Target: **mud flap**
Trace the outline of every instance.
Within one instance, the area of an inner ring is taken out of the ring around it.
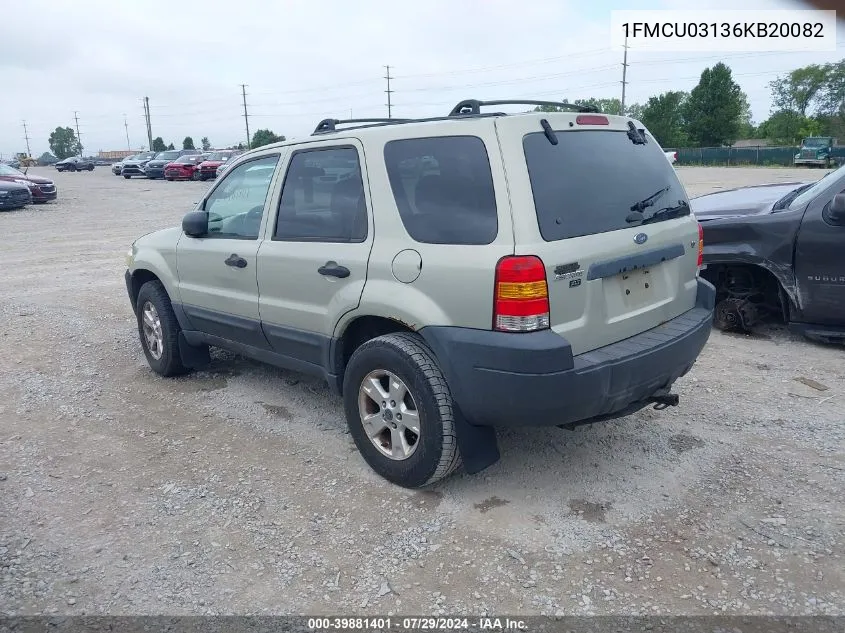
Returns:
[[[468,474],[474,474],[484,470],[498,461],[500,457],[495,429],[489,426],[478,426],[470,424],[459,410],[457,405],[453,403],[453,409],[458,445],[461,455],[464,471]]]
[[[181,330],[178,335],[178,343],[180,355],[184,366],[193,369],[202,369],[208,367],[211,361],[209,349],[208,345],[193,346],[188,343],[183,332]]]

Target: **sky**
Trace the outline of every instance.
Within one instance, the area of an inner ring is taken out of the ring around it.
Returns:
[[[33,156],[49,150],[48,135],[58,126],[74,126],[76,112],[85,154],[128,148],[139,149],[147,144],[142,98],[149,97],[153,136],[178,146],[187,135],[197,144],[206,135],[217,148],[246,141],[241,84],[246,84],[250,131],[265,127],[291,138],[307,136],[322,118],[386,117],[386,65],[390,65],[393,117],[443,116],[461,99],[620,97],[623,50],[610,44],[610,11],[616,9],[737,9],[737,1],[639,0],[522,0],[405,0],[294,0],[94,1],[29,0],[4,8],[0,22],[0,156],[26,150],[23,125],[25,119]],[[845,59],[845,25],[839,24],[837,52],[811,53],[665,53],[629,47],[626,103],[631,104],[668,90],[691,90],[705,67],[724,60],[748,97],[756,123],[770,113],[770,81],[796,67]],[[742,0],[743,9],[809,8],[794,0]]]

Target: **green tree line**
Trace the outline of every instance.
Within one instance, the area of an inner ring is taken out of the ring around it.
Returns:
[[[664,148],[729,146],[742,139],[764,139],[775,145],[795,145],[808,136],[833,136],[845,140],[845,60],[835,63],[798,68],[770,82],[772,109],[769,117],[757,125],[752,122],[747,96],[733,78],[731,69],[722,62],[702,71],[698,84],[690,91],[668,91],[651,97],[643,104],[636,103],[626,107],[625,114],[642,121]],[[591,105],[608,114],[622,114],[622,105],[619,99],[590,99],[573,100],[575,105]],[[555,111],[555,107],[538,107],[539,111]]]

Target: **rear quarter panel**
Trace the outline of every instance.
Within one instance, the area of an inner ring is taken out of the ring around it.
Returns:
[[[460,126],[451,121],[426,123],[414,127],[412,133],[402,126],[387,126],[369,134],[363,141],[369,175],[369,185],[373,208],[375,238],[369,261],[367,280],[359,308],[342,316],[336,329],[337,335],[355,318],[362,315],[380,316],[402,322],[415,330],[428,325],[457,326],[484,329],[492,329],[494,277],[496,265],[500,258],[513,253],[513,236],[510,203],[498,141],[492,120],[461,121]],[[421,243],[412,239],[402,221],[388,176],[384,154],[385,144],[393,139],[424,138],[433,136],[476,136],[484,142],[490,163],[497,211],[498,233],[493,242],[485,245],[462,245]],[[418,278],[409,283],[402,283],[393,274],[393,261],[399,253],[408,250],[417,251],[422,263]]]

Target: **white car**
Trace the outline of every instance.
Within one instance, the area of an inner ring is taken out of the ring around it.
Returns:
[[[671,164],[675,163],[677,159],[677,151],[664,151],[664,153],[667,158]]]

